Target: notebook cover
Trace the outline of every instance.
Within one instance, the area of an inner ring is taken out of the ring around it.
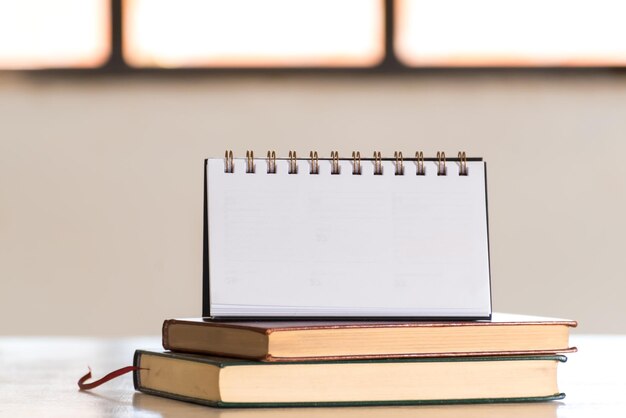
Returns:
[[[526,402],[538,402],[558,400],[565,398],[565,393],[556,393],[552,395],[533,397],[485,398],[474,399],[424,400],[374,401],[326,402],[252,403],[215,402],[142,387],[140,380],[140,372],[136,369],[133,373],[134,389],[144,393],[219,408],[250,408],[273,407],[309,407],[354,406],[431,405],[501,403]],[[409,359],[373,359],[346,361],[297,361],[289,364],[355,363],[410,362],[459,362],[482,361],[509,361],[540,360],[566,362],[567,358],[561,355],[554,355],[550,356],[501,356],[497,357],[489,356],[460,358],[456,357]],[[135,350],[133,365],[139,368],[141,355],[145,353],[148,354],[204,363],[221,367],[244,365],[255,365],[273,367],[281,367],[276,363],[267,363],[238,359],[166,352],[154,352],[142,350]]]
[[[208,157],[204,160],[203,195],[203,262],[202,285],[202,317],[211,317],[225,321],[254,321],[258,320],[275,321],[290,321],[291,317],[270,316],[266,317],[257,317],[241,316],[229,317],[225,316],[217,317],[211,313],[209,254],[209,226],[208,203]],[[377,321],[400,320],[409,321],[413,320],[440,321],[449,321],[488,320],[492,318],[493,300],[491,273],[491,250],[489,234],[489,219],[488,196],[485,192],[485,205],[487,236],[487,246],[489,292],[489,314],[485,316],[465,316],[453,317],[389,316],[382,317],[366,316],[357,316],[353,317],[343,316],[339,317],[327,316],[302,316],[303,320],[340,321],[352,320],[359,321]],[[484,171],[485,191],[487,190],[487,165],[485,162]],[[467,161],[483,161],[482,157],[465,159]],[[446,158],[449,162],[459,161],[459,158]],[[424,161],[437,161],[437,158],[424,158]],[[369,158],[363,158],[362,161],[372,160]],[[388,157],[381,160],[393,160]],[[320,160],[328,160],[328,158],[320,158]],[[347,158],[340,158],[341,161]],[[411,161],[410,157],[406,161]]]

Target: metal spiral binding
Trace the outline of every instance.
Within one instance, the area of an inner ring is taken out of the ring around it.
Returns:
[[[331,174],[334,175],[340,174],[339,159],[339,155],[337,151],[331,151],[331,160],[332,158],[331,165]]]
[[[225,155],[225,168],[224,172],[227,173],[233,173],[234,171],[233,156],[233,154],[232,150],[226,150]]]
[[[416,170],[416,175],[425,175],[424,159],[422,151],[418,151],[415,153],[416,165],[417,165]]]
[[[361,160],[360,152],[358,151],[354,151],[352,152],[353,164],[353,170],[352,174],[355,175],[361,175],[362,173]]]
[[[298,172],[297,162],[296,151],[289,151],[289,168],[288,173],[291,174],[297,174]]]
[[[254,154],[252,150],[248,150],[247,152],[246,150],[246,173],[255,173],[254,158]]]
[[[466,154],[464,151],[462,151],[458,153],[459,165],[460,165],[459,170],[459,175],[462,176],[468,176],[468,172]]]
[[[446,174],[446,159],[445,152],[441,151],[437,151],[437,164],[438,168],[437,175],[439,176],[443,175],[444,177]]]
[[[373,155],[374,161],[374,175],[382,175],[383,173],[382,163],[381,152],[379,151],[375,151]]]
[[[276,155],[275,151],[268,151],[267,154],[267,173],[270,174],[275,174],[276,172]]]
[[[396,151],[395,153],[394,151],[395,165],[395,175],[404,175],[404,169],[403,156],[402,152],[398,151]]]
[[[427,173],[423,151],[416,151],[414,160],[410,158],[406,161],[415,161],[416,167],[416,175],[423,176]],[[436,155],[437,176],[447,176],[446,159],[446,153],[439,150]],[[374,151],[372,159],[364,159],[373,162],[374,168],[373,175],[383,175],[383,159],[380,151]],[[458,151],[458,158],[452,161],[458,161],[460,177],[469,175],[466,151]],[[395,150],[394,157],[395,175],[405,175],[403,152]],[[359,151],[352,151],[352,175],[362,175],[362,166],[361,155]],[[330,151],[331,174],[336,175],[341,173],[340,157],[338,151]],[[296,151],[289,151],[287,160],[288,164],[288,174],[298,174],[298,160]],[[273,174],[277,173],[276,156],[276,151],[271,150],[267,152],[267,174]],[[318,151],[310,151],[309,157],[310,161],[310,167],[309,174],[320,174]],[[234,173],[234,158],[232,150],[226,150],[224,157],[224,173]],[[246,150],[246,173],[256,173],[253,150]],[[388,157],[387,162],[392,160]]]
[[[310,166],[311,166],[310,170],[310,174],[319,174],[319,164],[318,155],[317,151],[311,151],[310,154],[310,161],[311,159]]]

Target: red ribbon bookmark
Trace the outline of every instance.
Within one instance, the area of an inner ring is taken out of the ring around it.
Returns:
[[[84,383],[92,377],[91,370],[89,366],[89,372],[79,379],[78,386],[80,390],[89,390],[97,387],[108,381],[132,371],[139,370],[146,370],[145,368],[141,368],[133,366],[127,366],[114,371],[106,375],[100,379],[90,383]]]

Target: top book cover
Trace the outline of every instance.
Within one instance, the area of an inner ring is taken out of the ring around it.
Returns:
[[[380,321],[376,322],[354,321],[215,321],[205,318],[169,319],[163,323],[163,345],[166,350],[281,362],[311,360],[336,360],[396,358],[534,355],[564,353],[575,351],[569,344],[569,331],[578,324],[574,321],[565,319],[494,313],[491,320],[463,321]]]
[[[404,160],[397,152],[394,158],[381,158],[380,153],[372,159],[341,158],[335,153],[329,159],[317,158],[298,159],[290,152],[289,158],[277,158],[270,152],[267,158],[233,158],[232,154],[205,160],[204,197],[204,259],[203,316],[224,319],[361,319],[488,319],[491,315],[491,303],[486,178],[486,163],[480,159],[467,159],[462,155],[454,159],[417,157]]]

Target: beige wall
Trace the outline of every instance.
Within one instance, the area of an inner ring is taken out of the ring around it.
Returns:
[[[578,318],[581,332],[626,332],[624,298],[626,285],[626,77],[507,76],[433,77],[282,77],[106,78],[45,78],[5,74],[0,77],[0,318],[0,334],[158,334],[163,318],[199,315],[201,294],[201,239],[202,161],[205,156],[221,156],[226,147],[241,156],[251,147],[259,154],[271,147],[284,156],[292,147],[303,155],[313,148],[328,156],[332,148],[347,156],[355,148],[368,155],[376,148],[390,156],[397,149],[409,154],[420,148],[432,157],[439,148],[453,154],[462,149],[488,160],[490,226],[494,304],[495,310]]]

